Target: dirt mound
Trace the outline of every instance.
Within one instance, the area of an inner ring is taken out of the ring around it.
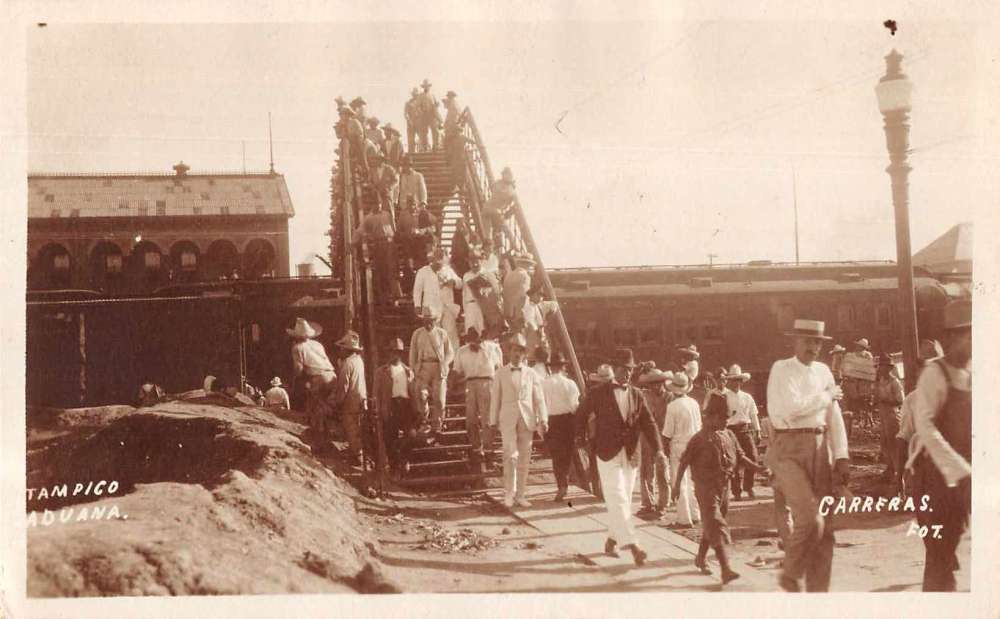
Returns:
[[[256,407],[230,408],[205,403],[173,402],[157,406],[105,414],[70,411],[47,418],[47,423],[71,429],[28,452],[29,488],[34,490],[28,532],[28,593],[33,596],[164,595],[316,592],[393,591],[399,588],[382,578],[376,542],[355,508],[356,491],[313,458],[308,447],[297,438],[303,428]],[[103,496],[73,490],[92,487],[99,481],[106,482]],[[113,494],[109,489],[111,480],[118,483]],[[85,424],[70,421],[86,418]]]

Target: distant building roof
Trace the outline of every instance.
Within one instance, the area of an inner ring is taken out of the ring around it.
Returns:
[[[127,217],[241,215],[295,215],[283,174],[265,173],[187,173],[188,167],[182,162],[174,166],[174,173],[28,174],[28,219],[44,219],[62,217]]]
[[[921,266],[936,274],[972,274],[973,246],[973,224],[969,222],[957,224],[919,251],[913,257],[913,265]]]

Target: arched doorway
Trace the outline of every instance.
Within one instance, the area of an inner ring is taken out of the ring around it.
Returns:
[[[167,277],[168,281],[181,282],[191,282],[200,280],[201,264],[202,260],[198,246],[190,240],[182,240],[173,244],[170,250],[169,267]]]
[[[240,269],[240,256],[234,244],[228,240],[220,239],[213,242],[206,251],[204,269],[205,279],[209,281],[232,277],[234,273],[238,274]]]
[[[90,278],[94,289],[107,292],[118,291],[122,289],[124,281],[124,256],[122,250],[117,244],[107,241],[101,241],[94,246],[90,253]]]
[[[127,260],[127,277],[133,287],[138,290],[151,290],[163,284],[166,280],[166,274],[168,267],[167,260],[159,246],[153,242],[144,240],[134,246]]]
[[[34,262],[29,286],[36,289],[65,289],[72,287],[73,260],[68,250],[62,245],[58,243],[49,243],[40,249]]]
[[[273,277],[275,273],[276,253],[271,243],[263,239],[253,239],[246,245],[243,255],[243,277],[250,279],[258,279],[262,277]]]

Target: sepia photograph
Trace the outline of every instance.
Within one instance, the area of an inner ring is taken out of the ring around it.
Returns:
[[[533,2],[537,15],[468,6],[460,15],[375,11],[366,19],[281,17],[279,7],[241,23],[237,4],[218,4],[231,18],[191,18],[161,6],[150,20],[20,9],[24,100],[18,140],[17,201],[8,203],[9,309],[25,351],[4,361],[18,371],[4,379],[24,428],[2,437],[25,468],[5,472],[4,493],[23,493],[19,517],[3,527],[23,534],[23,592],[29,603],[61,600],[56,616],[76,616],[66,599],[257,597],[328,593],[327,609],[358,594],[511,594],[553,605],[559,594],[632,594],[637,604],[660,604],[652,594],[684,593],[701,599],[753,593],[878,593],[913,604],[931,591],[991,595],[990,574],[971,570],[996,516],[972,481],[973,442],[980,458],[987,433],[973,435],[972,371],[986,352],[981,334],[973,363],[973,322],[993,307],[980,268],[994,275],[997,251],[985,212],[996,200],[997,145],[988,137],[991,22],[967,17],[860,9],[845,17],[682,11],[594,20]],[[352,601],[355,615],[377,612]]]

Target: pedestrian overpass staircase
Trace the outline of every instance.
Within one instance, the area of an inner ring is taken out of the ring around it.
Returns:
[[[403,298],[392,303],[376,303],[373,292],[373,269],[368,247],[363,244],[360,251],[352,251],[352,235],[367,208],[377,200],[375,192],[354,164],[348,140],[340,141],[338,162],[332,171],[330,249],[335,278],[341,279],[346,298],[344,328],[356,330],[362,337],[369,380],[374,376],[374,369],[385,362],[383,350],[393,338],[400,338],[408,348],[412,332],[420,326],[412,302],[411,289],[404,283]],[[459,122],[465,145],[450,151],[438,150],[410,155],[412,167],[424,175],[428,196],[428,210],[438,219],[440,247],[454,252],[463,241],[461,229],[477,234],[481,227],[481,209],[489,199],[495,179],[488,156],[471,111],[466,107]],[[470,458],[471,446],[465,429],[464,386],[451,380],[442,431],[433,445],[426,441],[411,445],[406,466],[396,482],[400,484],[450,486],[500,475],[500,438],[495,436],[493,460],[499,465],[493,470],[485,470],[480,463]],[[536,262],[535,282],[544,287],[547,299],[557,299],[519,203],[516,199],[501,237],[499,254],[529,253]],[[584,378],[561,313],[556,312],[550,338],[554,348],[560,350],[571,363],[572,376],[583,390]],[[536,436],[535,451],[541,448],[540,438]],[[380,477],[384,467],[374,466]],[[399,275],[404,271],[401,258]],[[382,425],[372,416],[373,424]],[[373,465],[379,454],[373,454]]]

